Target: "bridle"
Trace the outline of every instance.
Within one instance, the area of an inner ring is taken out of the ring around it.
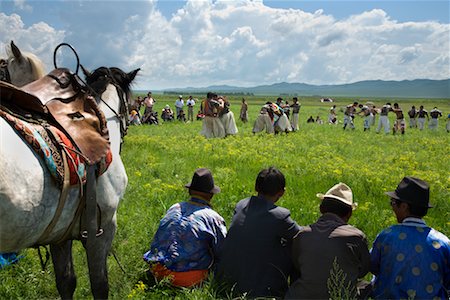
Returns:
[[[89,78],[87,79],[88,83],[81,79],[78,73],[80,65],[84,69],[80,62],[78,54],[70,44],[62,43],[55,48],[54,55],[54,67],[58,68],[56,61],[56,55],[59,48],[63,46],[69,47],[75,55],[77,63],[75,73],[72,74],[77,82],[90,93],[95,99],[97,103],[101,102],[115,115],[106,119],[106,120],[117,119],[120,124],[120,135],[121,139],[120,146],[120,150],[129,126],[127,98],[126,93],[120,85],[120,84],[114,77],[110,68],[102,67],[102,70],[106,70],[106,74],[97,78],[97,80],[89,82]],[[111,107],[101,96],[106,90],[109,84],[113,85],[116,89],[120,102],[118,111]]]

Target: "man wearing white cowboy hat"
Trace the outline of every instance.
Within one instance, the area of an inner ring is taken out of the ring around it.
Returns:
[[[189,190],[190,197],[189,201],[177,203],[172,206],[161,221],[151,244],[150,250],[144,254],[143,259],[150,264],[150,270],[158,281],[168,277],[173,286],[190,287],[199,284],[207,277],[209,269],[216,263],[218,253],[227,231],[224,219],[211,208],[211,200],[214,195],[220,192],[220,188],[214,184],[214,180],[210,171],[204,167],[195,171],[191,182],[184,186]]]
[[[371,252],[371,272],[375,275],[374,286],[372,297],[376,299],[449,299],[450,281],[450,241],[448,237],[428,226],[422,218],[427,214],[428,209],[432,207],[429,202],[429,186],[427,182],[415,177],[404,177],[397,187],[395,191],[385,193],[391,198],[390,204],[399,224],[393,225],[379,233],[374,242]]]
[[[337,263],[339,268],[346,276],[344,286],[348,286],[349,298],[354,298],[357,294],[356,288],[358,279],[363,277],[369,272],[370,258],[366,237],[363,232],[347,223],[357,205],[353,200],[352,190],[345,183],[338,183],[324,194],[316,194],[321,199],[320,210],[322,215],[315,223],[305,227],[294,239],[292,248],[294,266],[300,275],[298,279],[292,283],[286,295],[287,299],[330,299],[329,282],[330,272],[333,268],[333,264]]]

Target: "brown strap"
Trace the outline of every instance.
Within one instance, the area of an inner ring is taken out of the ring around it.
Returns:
[[[45,242],[45,241],[53,230],[60,217],[65,204],[70,186],[70,172],[67,161],[67,155],[64,149],[61,152],[62,159],[64,167],[64,177],[63,184],[56,211],[54,216],[52,220],[44,232],[38,240],[38,244]],[[52,135],[58,139],[57,135]]]

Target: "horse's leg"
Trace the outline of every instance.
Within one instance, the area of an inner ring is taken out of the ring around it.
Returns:
[[[83,244],[86,248],[91,288],[94,299],[107,299],[109,291],[107,268],[107,257],[109,253],[115,232],[116,226],[113,222],[106,227],[105,225],[103,234],[95,239],[89,248],[84,242]]]
[[[72,240],[70,240],[58,245],[54,244],[50,245],[50,249],[53,262],[57,288],[60,295],[62,299],[73,299],[73,295],[76,287],[76,277],[73,266],[72,253]]]

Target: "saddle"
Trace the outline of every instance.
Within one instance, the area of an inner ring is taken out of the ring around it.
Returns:
[[[63,131],[76,147],[88,165],[96,164],[106,157],[110,148],[108,132],[105,117],[98,107],[93,97],[88,95],[87,93],[68,69],[61,68],[54,70],[44,77],[20,88],[0,80],[0,105],[17,116],[29,121],[38,120],[39,123],[52,125]]]

